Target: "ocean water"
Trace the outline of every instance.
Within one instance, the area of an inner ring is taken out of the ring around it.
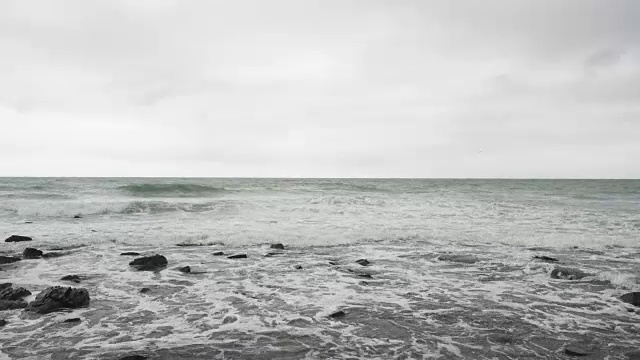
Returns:
[[[18,255],[27,247],[66,253],[62,257],[24,260],[10,265],[0,265],[0,280],[30,289],[34,294],[52,285],[85,287],[91,295],[90,307],[38,316],[21,310],[0,311],[7,325],[0,329],[0,358],[63,359],[115,359],[136,353],[154,359],[361,359],[456,358],[483,359],[567,358],[564,347],[575,345],[587,350],[591,358],[624,359],[626,353],[640,349],[640,310],[618,300],[621,294],[640,290],[640,180],[276,179],[32,178],[0,178],[0,235],[5,238],[13,234],[32,236],[34,241],[0,244],[0,255]],[[127,265],[134,258],[118,255],[126,251],[166,255],[170,265],[160,272],[138,272]],[[590,275],[580,280],[555,279],[549,276],[556,266],[578,269]],[[78,285],[59,280],[73,273],[84,278]],[[247,254],[246,260],[211,255],[218,250],[228,255]],[[557,258],[559,263],[548,263],[532,258],[537,255]],[[284,243],[285,251],[269,249],[271,243]],[[341,309],[346,316],[333,319],[328,315]],[[62,323],[69,316],[83,319],[78,323]],[[354,263],[363,257],[370,261],[369,267]],[[193,272],[186,274],[175,269],[189,265]],[[138,292],[143,286],[152,289],[147,294]]]

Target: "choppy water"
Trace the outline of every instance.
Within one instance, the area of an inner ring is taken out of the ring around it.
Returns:
[[[31,243],[1,243],[0,254],[19,254],[27,246],[43,249],[66,248],[66,257],[29,260],[1,267],[2,282],[10,282],[36,292],[52,285],[71,285],[59,280],[63,275],[78,274],[87,277],[78,285],[88,289],[92,299],[89,308],[38,316],[17,310],[0,312],[9,323],[0,330],[0,351],[12,358],[118,358],[124,354],[145,354],[153,358],[314,358],[473,358],[565,358],[564,346],[576,342],[591,349],[591,358],[624,358],[627,352],[640,349],[640,312],[617,299],[623,293],[640,290],[640,180],[442,180],[250,179],[110,179],[0,178],[0,235],[22,234],[34,237]],[[170,265],[161,272],[135,272],[127,265],[131,258],[118,255],[125,251],[166,255]],[[564,266],[580,269],[592,275],[576,282],[549,277],[554,265],[531,259],[536,254],[558,258]],[[269,243],[282,242],[288,247],[281,255],[267,256]],[[249,258],[234,260],[211,255],[216,251],[247,254]],[[439,260],[447,255],[464,255],[461,262]],[[327,316],[337,310],[345,310],[346,316],[336,320]],[[184,274],[174,269],[187,265],[198,273]],[[364,268],[353,261],[366,257],[372,264]],[[67,317],[82,317],[81,323],[61,323]],[[144,295],[138,292],[143,286],[152,290]]]

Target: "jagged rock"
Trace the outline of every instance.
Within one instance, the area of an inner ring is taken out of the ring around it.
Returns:
[[[23,258],[31,258],[29,259],[37,258],[41,257],[43,254],[44,253],[40,250],[33,248],[25,248],[22,255],[23,255]]]
[[[178,270],[184,273],[190,273],[191,271],[191,270],[190,266],[186,266],[184,267],[178,268]]]
[[[276,244],[271,244],[270,247],[272,249],[277,249],[284,250],[285,248],[283,244],[279,243],[274,243]]]
[[[336,312],[335,312],[329,315],[329,317],[334,318],[341,318],[345,316],[347,314],[343,311],[341,310]]]
[[[557,262],[560,260],[546,256],[534,256],[533,258],[537,260],[539,260],[547,262]]]
[[[70,318],[63,321],[65,323],[72,323],[81,322],[81,319],[79,318]]]
[[[551,271],[550,276],[551,278],[555,279],[574,280],[578,280],[588,276],[593,276],[578,269],[561,267],[557,267]]]
[[[455,262],[462,263],[471,264],[475,263],[479,261],[479,259],[475,257],[470,255],[454,254],[442,254],[438,256],[438,260],[443,261]]]
[[[355,262],[359,264],[359,265],[366,266],[370,265],[370,262],[366,259],[360,259]]]
[[[215,252],[211,255],[216,256],[220,256],[224,255],[224,252],[220,251],[216,252]]]
[[[22,259],[18,257],[6,256],[0,256],[0,264],[6,264],[16,262],[21,260]]]
[[[80,283],[81,279],[80,276],[76,275],[68,275],[63,277],[59,280],[66,281],[71,281],[76,283]]]
[[[119,255],[124,256],[138,256],[141,254],[137,252],[124,252]]]
[[[12,286],[12,283],[1,283],[0,286],[0,290],[3,290],[4,289]]]
[[[28,305],[26,302],[22,300],[0,300],[0,311],[7,310],[19,309],[24,308]]]
[[[19,300],[27,296],[31,295],[31,292],[22,287],[15,288],[15,289],[10,286],[1,289],[0,292],[0,300],[8,300],[12,301]]]
[[[76,308],[86,306],[88,306],[90,299],[88,291],[83,288],[77,288],[54,286],[46,289],[38,294],[35,300],[28,304],[27,310],[43,314],[52,312],[67,308]]]
[[[633,305],[637,307],[640,307],[640,292],[632,292],[622,295],[620,298],[622,301]]]
[[[300,265],[296,265],[295,264],[294,269],[299,270],[303,269],[304,268]]]
[[[159,270],[167,266],[168,263],[166,258],[161,255],[157,254],[152,256],[147,257],[137,258],[128,264],[137,268],[137,270],[144,271],[152,271]]]
[[[28,241],[32,241],[32,238],[30,237],[18,235],[11,235],[10,237],[5,240],[5,242],[17,242]]]
[[[235,254],[237,255],[233,255],[226,257],[229,259],[236,259],[247,258],[247,255],[245,254]]]

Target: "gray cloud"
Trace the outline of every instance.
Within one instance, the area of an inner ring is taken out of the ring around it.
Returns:
[[[640,3],[633,0],[603,0],[371,1],[175,1],[163,0],[90,2],[78,0],[0,2],[0,122],[0,175],[339,176],[492,177],[640,177],[640,168],[631,162],[640,155],[640,35]]]

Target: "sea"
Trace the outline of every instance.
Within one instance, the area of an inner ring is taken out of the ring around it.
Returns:
[[[32,237],[30,242],[0,243],[0,255],[20,256],[26,246],[63,255],[58,257],[30,259],[0,266],[0,282],[9,282],[33,292],[27,302],[49,286],[85,287],[91,296],[90,306],[42,315],[22,310],[0,311],[7,324],[0,328],[0,359],[135,359],[289,359],[566,359],[577,352],[589,359],[627,359],[640,350],[640,309],[619,299],[624,294],[640,290],[640,180],[373,179],[133,178],[0,178],[0,241],[14,234]],[[122,252],[138,252],[142,256],[158,254],[166,256],[169,265],[158,271],[138,271],[128,264],[136,257],[122,256]],[[65,275],[79,275],[80,283],[61,280]],[[583,274],[575,277],[553,276],[562,273]],[[283,244],[284,249],[271,248],[271,244]],[[246,258],[227,258],[246,253]],[[178,270],[189,265],[189,273]]]

